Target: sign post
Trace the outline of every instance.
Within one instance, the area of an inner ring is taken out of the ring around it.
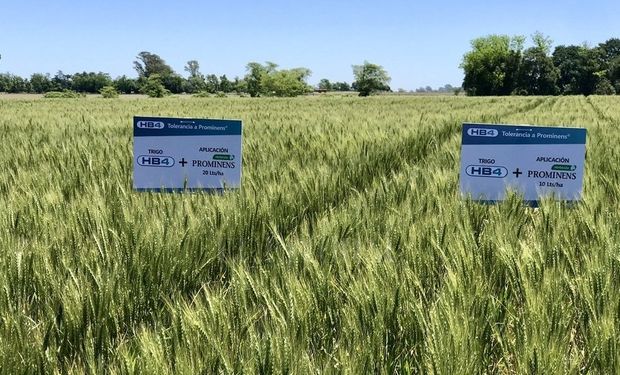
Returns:
[[[227,188],[239,188],[241,183],[242,151],[241,141],[242,131],[242,121],[236,120],[170,118],[154,117],[134,117],[133,123],[134,139],[134,189],[140,191],[179,191],[187,189],[192,190],[217,190]]]
[[[465,197],[469,196],[476,201],[491,202],[503,200],[508,189],[512,190],[523,195],[525,201],[531,205],[537,205],[541,198],[548,197],[564,201],[579,201],[581,197],[585,155],[586,129],[576,128],[517,126],[463,123],[462,138],[460,180],[460,192]]]

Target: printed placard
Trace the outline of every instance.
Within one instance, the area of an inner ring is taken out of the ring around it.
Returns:
[[[133,123],[134,137],[134,189],[156,191],[166,190],[171,191],[190,189],[190,190],[239,188],[241,184],[242,156],[242,122],[238,120],[200,119],[157,117],[134,117]]]
[[[527,202],[536,205],[543,196],[565,201],[577,201],[581,199],[585,157],[586,128],[542,127],[526,125],[516,125],[473,124],[465,123],[462,130],[461,166],[460,171],[460,190],[462,195],[480,201],[491,202],[503,200],[508,190],[512,190],[522,194]]]

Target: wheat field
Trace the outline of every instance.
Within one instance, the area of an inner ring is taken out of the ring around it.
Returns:
[[[537,374],[620,373],[620,97],[518,97],[496,98],[379,96],[367,98],[329,96],[288,99],[217,98],[113,99],[50,99],[1,96],[0,107],[0,373],[142,374],[281,373],[330,373]],[[526,206],[514,194],[498,205],[482,205],[459,198],[458,186],[461,123],[465,122],[583,126],[589,131],[582,203],[572,206],[545,200],[537,210]],[[221,194],[196,193],[180,194],[132,192],[132,117],[136,115],[242,119],[244,123],[242,189]]]

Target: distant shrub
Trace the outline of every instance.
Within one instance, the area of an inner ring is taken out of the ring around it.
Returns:
[[[99,91],[103,98],[116,98],[120,95],[114,86],[104,86],[104,87],[99,90]]]
[[[44,98],[76,98],[85,97],[85,95],[69,90],[66,90],[62,91],[51,91],[44,94]]]
[[[64,93],[63,92],[55,91],[51,91],[44,94],[44,98],[62,98],[64,97]]]
[[[201,91],[194,94],[193,93],[193,97],[201,98],[210,97],[211,97],[211,94],[209,92],[205,91]]]
[[[170,94],[170,91],[165,88],[162,82],[161,77],[157,74],[152,74],[143,85],[140,90],[144,94],[152,98],[161,98],[166,96]]]
[[[214,95],[218,98],[224,98],[228,96],[224,93],[225,92],[219,91]]]

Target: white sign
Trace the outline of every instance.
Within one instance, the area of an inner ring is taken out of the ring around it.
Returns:
[[[134,117],[134,189],[157,191],[165,190],[172,191],[187,189],[210,189],[239,188],[241,183],[242,141],[242,122],[238,120],[196,119],[149,117]]]
[[[552,197],[557,200],[570,201],[578,201],[581,197],[585,155],[586,129],[578,128],[543,127],[478,124],[463,124],[462,137],[460,180],[460,190],[462,195],[480,201],[492,202],[504,199],[508,189],[523,195],[525,201],[536,206],[542,197]]]

